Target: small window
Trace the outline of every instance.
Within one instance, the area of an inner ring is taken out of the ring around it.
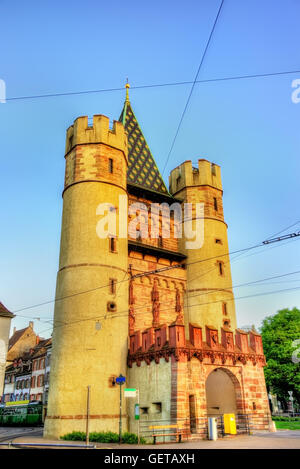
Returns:
[[[218,211],[218,207],[217,198],[215,197],[213,198],[214,202],[214,210],[217,211]]]
[[[141,411],[141,415],[146,414],[148,414],[149,408],[147,407],[141,407],[140,409]]]
[[[109,173],[113,173],[113,159],[109,158]]]
[[[211,174],[214,176],[216,176],[216,170],[215,165],[213,162],[211,165]]]
[[[218,244],[222,245],[222,240],[220,239],[215,239],[215,243]]]
[[[110,252],[114,253],[117,252],[116,247],[116,237],[113,237],[113,236],[109,238],[109,246]]]
[[[115,312],[117,308],[116,305],[116,303],[114,302],[108,302],[107,305],[107,310],[113,312]]]
[[[114,295],[115,293],[116,295],[116,281],[117,283],[116,279],[110,279],[109,282],[110,293]]]
[[[163,240],[162,236],[159,236],[158,239],[158,247],[162,248],[163,246]]]
[[[224,274],[223,264],[222,262],[218,262],[219,273],[222,277]]]
[[[230,327],[230,322],[228,320],[224,320],[223,323],[224,326],[226,327]]]
[[[154,413],[161,413],[162,411],[162,403],[160,402],[155,402],[154,404],[153,402],[154,409]]]
[[[223,311],[223,315],[227,316],[228,312],[227,311],[227,303],[223,303],[222,307]]]

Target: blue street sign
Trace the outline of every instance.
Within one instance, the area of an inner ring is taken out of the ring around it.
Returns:
[[[126,380],[126,378],[124,376],[120,375],[120,376],[116,378],[116,383],[120,385],[124,384]]]

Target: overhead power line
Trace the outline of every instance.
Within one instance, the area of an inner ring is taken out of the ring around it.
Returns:
[[[13,101],[48,98],[79,95],[101,93],[121,91],[124,91],[124,87],[120,87],[116,88],[107,88],[91,90],[86,90],[66,92],[45,94],[34,95],[20,96],[10,97],[6,98],[6,101]],[[274,76],[278,76],[290,74],[300,73],[300,70],[293,70],[291,71],[285,71],[268,73],[258,74],[253,74],[233,76],[225,77],[204,79],[200,80],[196,80],[195,84],[209,83],[226,81],[246,79],[259,78],[265,78]],[[158,83],[154,84],[142,85],[131,86],[130,90],[137,90],[151,88],[179,86],[189,85],[194,83],[194,81],[179,81],[181,82]]]
[[[299,224],[300,222],[300,220],[297,221],[291,225],[290,225],[278,232],[277,232],[274,234],[268,237],[270,238],[267,239],[273,238],[278,235],[284,232],[285,231],[286,231],[292,227],[293,227]]]
[[[164,267],[160,269],[156,269],[151,271],[145,271],[134,275],[130,278],[137,278],[143,276],[153,275],[156,274],[177,268],[182,268],[189,265],[193,264],[200,263],[219,258],[233,254],[250,250],[263,246],[261,242],[260,244],[255,245],[235,251],[229,252],[215,256],[188,263],[178,264],[171,266]],[[24,310],[31,309],[49,304],[76,296],[83,294],[88,293],[104,288],[109,287],[109,284],[105,284],[88,290],[85,290],[68,295],[58,298],[53,299],[37,304],[21,308],[11,312],[14,314]],[[115,283],[117,284],[130,281],[128,279],[124,279]]]
[[[300,236],[300,230],[299,232],[291,234],[284,235],[279,237],[277,237],[263,241],[263,243],[264,245],[274,243],[278,241],[278,240],[282,241],[280,240],[290,239],[291,237],[295,237]]]
[[[166,160],[162,173],[162,175],[163,175],[176,141],[179,131],[185,115],[187,109],[194,89],[198,76],[206,55],[208,49],[215,29],[224,1],[225,0],[222,0],[219,8],[212,28],[208,39],[206,45],[204,52],[203,52],[201,60],[195,77],[192,86],[187,100],[184,108],[173,140],[168,154]]]
[[[257,297],[262,296],[300,290],[300,287],[293,287],[279,290],[275,290],[253,294],[237,297],[228,298],[228,297],[202,303],[189,304],[189,308],[199,306],[206,306],[212,304],[227,302],[243,299],[253,298]],[[108,315],[107,313],[99,315],[86,318],[80,319],[63,324],[53,325],[53,329],[68,326],[82,322],[105,319],[112,319],[129,316],[128,315],[129,310],[127,309],[114,314]],[[145,308],[150,305],[151,307],[152,303],[147,305],[145,305],[135,308],[135,315],[145,314]],[[174,309],[174,304],[169,308],[165,308],[166,305],[170,304],[170,301],[164,304],[163,309],[160,309],[160,315]],[[193,295],[192,299],[193,298],[206,294],[202,292],[201,293]],[[46,331],[52,330],[49,327]],[[247,285],[251,285],[249,281]],[[40,333],[46,332],[44,330]]]
[[[263,242],[258,244],[245,248],[226,253],[192,262],[183,264],[178,264],[171,266],[163,267],[163,268],[150,271],[145,271],[134,275],[126,279],[124,278],[120,281],[116,282],[116,284],[127,282],[131,279],[138,278],[144,276],[155,275],[162,272],[176,268],[181,268],[184,266],[192,265],[198,263],[200,263],[219,258],[233,254],[247,251],[263,246]],[[21,308],[11,312],[14,314],[26,310],[31,309],[60,301],[83,294],[84,294],[104,288],[109,287],[109,284],[105,284],[91,289],[64,296],[64,297],[52,299],[45,302]],[[294,238],[296,233],[293,233],[289,236]],[[279,242],[282,240],[278,237],[275,242]],[[300,236],[300,232],[296,234],[296,235],[296,236]],[[36,319],[33,316],[32,319]],[[283,238],[286,239],[286,237]]]

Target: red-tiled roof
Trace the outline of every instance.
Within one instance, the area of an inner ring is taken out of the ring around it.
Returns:
[[[0,317],[7,317],[12,318],[16,316],[12,313],[0,302]]]
[[[9,340],[8,349],[9,351],[21,337],[25,332],[26,330],[27,332],[28,327],[21,329],[16,331],[10,339]]]

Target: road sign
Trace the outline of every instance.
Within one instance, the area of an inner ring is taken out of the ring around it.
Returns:
[[[120,374],[120,376],[116,378],[116,383],[120,385],[123,385],[125,383],[126,379],[125,377]]]
[[[125,388],[124,391],[124,396],[127,397],[136,397],[136,394],[137,392],[135,388]]]
[[[135,420],[139,420],[140,418],[140,408],[139,404],[135,404],[135,410],[134,414],[135,416]]]

